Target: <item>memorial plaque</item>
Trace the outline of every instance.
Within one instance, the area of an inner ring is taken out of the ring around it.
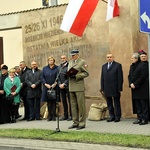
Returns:
[[[99,88],[99,80],[101,64],[102,60],[105,60],[105,56],[109,49],[109,40],[106,36],[108,32],[108,23],[102,24],[101,21],[105,22],[105,16],[101,13],[97,13],[98,9],[96,9],[91,18],[81,38],[73,34],[62,31],[60,27],[66,7],[66,5],[59,7],[53,7],[50,9],[42,9],[31,12],[28,12],[24,14],[22,19],[24,23],[22,27],[23,35],[23,41],[24,59],[29,66],[32,60],[36,60],[38,62],[41,69],[47,64],[47,58],[52,55],[56,60],[56,64],[59,65],[60,63],[60,55],[65,54],[70,60],[70,51],[77,48],[80,52],[80,57],[86,60],[87,62],[90,75],[86,80],[86,91],[90,94],[93,95],[98,92],[99,89],[96,90],[89,86],[94,86],[94,84],[98,84],[98,88]],[[100,6],[103,12],[106,7],[106,5],[102,3],[104,7]],[[95,74],[94,69],[96,69],[99,74]]]

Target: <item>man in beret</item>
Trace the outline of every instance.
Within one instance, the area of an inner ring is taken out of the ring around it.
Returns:
[[[74,68],[74,70],[78,70],[72,74],[68,75],[69,77],[69,86],[70,98],[71,104],[72,114],[73,124],[67,129],[77,128],[77,130],[79,130],[85,128],[86,122],[86,114],[85,97],[85,93],[84,78],[85,78],[90,75],[89,74],[87,69],[87,65],[85,60],[81,59],[79,56],[79,50],[77,49],[75,49],[71,51],[70,54],[72,58],[73,59],[69,62],[68,69],[69,70],[72,68]]]
[[[139,50],[138,53],[140,56],[141,61],[145,62],[149,62],[147,60],[147,53],[143,50]]]
[[[145,63],[147,67],[146,67],[148,71],[149,69],[149,64],[147,60],[147,53],[143,50],[139,50],[138,53],[140,56],[140,60]],[[148,93],[144,96],[148,96],[144,98],[148,99],[146,100],[149,107],[149,97]],[[148,106],[148,110],[149,114],[148,112],[148,118],[147,116],[149,122],[150,120],[150,109]],[[149,88],[149,76],[148,74],[147,81],[147,88]]]

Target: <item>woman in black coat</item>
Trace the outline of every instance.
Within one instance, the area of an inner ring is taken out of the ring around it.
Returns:
[[[46,121],[51,121],[51,120],[55,121],[56,120],[55,116],[56,118],[56,101],[60,101],[59,97],[60,97],[58,85],[57,85],[56,81],[58,69],[58,67],[59,66],[55,65],[55,59],[53,57],[49,57],[48,60],[48,65],[43,68],[42,73],[41,79],[43,86],[42,97],[42,101],[46,101],[47,103],[49,116],[48,114],[48,120]],[[56,100],[48,99],[47,94],[47,90],[51,88],[55,88],[54,89],[56,92]]]
[[[129,82],[129,87],[131,88],[132,96],[132,102],[135,103],[135,109],[137,112],[137,120],[132,123],[137,124],[143,125],[148,124],[148,107],[147,103],[148,95],[148,86],[147,82],[148,74],[148,70],[146,64],[140,61],[140,58],[138,53],[134,53],[132,56],[132,63],[130,67],[128,78]]]

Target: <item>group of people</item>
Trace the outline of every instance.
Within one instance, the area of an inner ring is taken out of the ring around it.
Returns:
[[[61,55],[61,63],[58,67],[55,63],[54,57],[50,56],[47,61],[48,65],[44,66],[42,70],[39,69],[36,61],[31,61],[31,68],[27,67],[25,62],[21,61],[19,65],[12,68],[8,71],[8,67],[3,64],[1,65],[0,86],[0,123],[15,123],[16,119],[20,117],[18,109],[19,109],[20,100],[22,100],[24,104],[24,116],[23,120],[31,121],[36,120],[41,120],[40,111],[40,106],[41,102],[47,102],[48,114],[47,121],[56,120],[56,103],[62,101],[64,114],[59,120],[73,120],[73,124],[67,128],[69,129],[76,128],[79,130],[85,128],[86,124],[86,111],[84,79],[89,76],[86,61],[80,58],[78,49],[75,49],[70,52],[72,58],[69,63],[66,55]],[[129,71],[128,79],[129,83],[129,87],[131,88],[133,109],[133,113],[137,115],[137,120],[132,123],[142,125],[148,124],[150,118],[149,111],[149,77],[147,55],[145,51],[141,50],[137,53],[134,53],[131,58],[132,62]],[[119,122],[121,118],[121,105],[120,100],[123,83],[123,76],[122,65],[114,60],[114,57],[112,53],[108,53],[106,57],[107,61],[104,65],[102,65],[100,85],[101,85],[101,91],[106,98],[109,113],[109,117],[106,122]],[[55,99],[48,98],[47,92],[51,89],[55,91],[56,95]],[[10,96],[14,98],[12,104],[8,103],[8,99]]]
[[[23,120],[31,121],[36,120],[41,120],[40,113],[40,106],[41,102],[47,102],[48,114],[47,121],[56,120],[56,103],[62,101],[64,113],[63,117],[60,118],[60,120],[73,120],[73,124],[68,129],[76,128],[79,130],[85,128],[86,122],[86,116],[85,95],[84,78],[88,76],[89,74],[87,69],[87,65],[85,61],[79,57],[79,49],[75,49],[70,52],[72,59],[69,63],[66,55],[61,55],[61,63],[58,67],[55,63],[54,57],[50,56],[47,61],[48,65],[46,65],[41,71],[38,67],[37,62],[33,60],[31,63],[31,68],[28,68],[25,61],[21,61],[19,65],[12,68],[8,71],[8,66],[1,64],[0,87],[0,123],[15,123],[16,119],[20,117],[18,109],[19,109],[20,100],[22,100],[24,104],[24,115]],[[50,99],[47,94],[47,91],[51,89],[55,90],[56,94],[56,99]],[[9,96],[13,97],[13,102],[8,104],[8,100]],[[73,67],[76,72],[70,72]]]
[[[133,54],[131,59],[132,63],[129,70],[128,80],[129,84],[129,88],[131,88],[132,101],[133,111],[134,114],[137,114],[137,120],[134,121],[133,124],[146,125],[150,119],[149,100],[149,73],[148,69],[147,53],[143,50],[139,50],[138,53]],[[123,76],[122,65],[114,60],[114,56],[110,53],[108,53],[106,57],[107,59],[107,63],[102,66],[101,79],[101,90],[104,95],[105,95],[107,103],[109,114],[110,117],[107,120],[107,122],[119,122],[121,117],[121,110],[120,99],[123,83]]]

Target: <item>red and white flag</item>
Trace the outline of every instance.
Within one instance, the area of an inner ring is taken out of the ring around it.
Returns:
[[[119,8],[117,0],[108,0],[107,8],[107,12],[106,21],[107,21],[113,18],[114,17],[119,16]]]
[[[63,19],[60,29],[64,30],[64,31],[72,33],[79,36],[83,36],[82,35],[86,26],[96,7],[99,0],[70,0],[65,13]]]

